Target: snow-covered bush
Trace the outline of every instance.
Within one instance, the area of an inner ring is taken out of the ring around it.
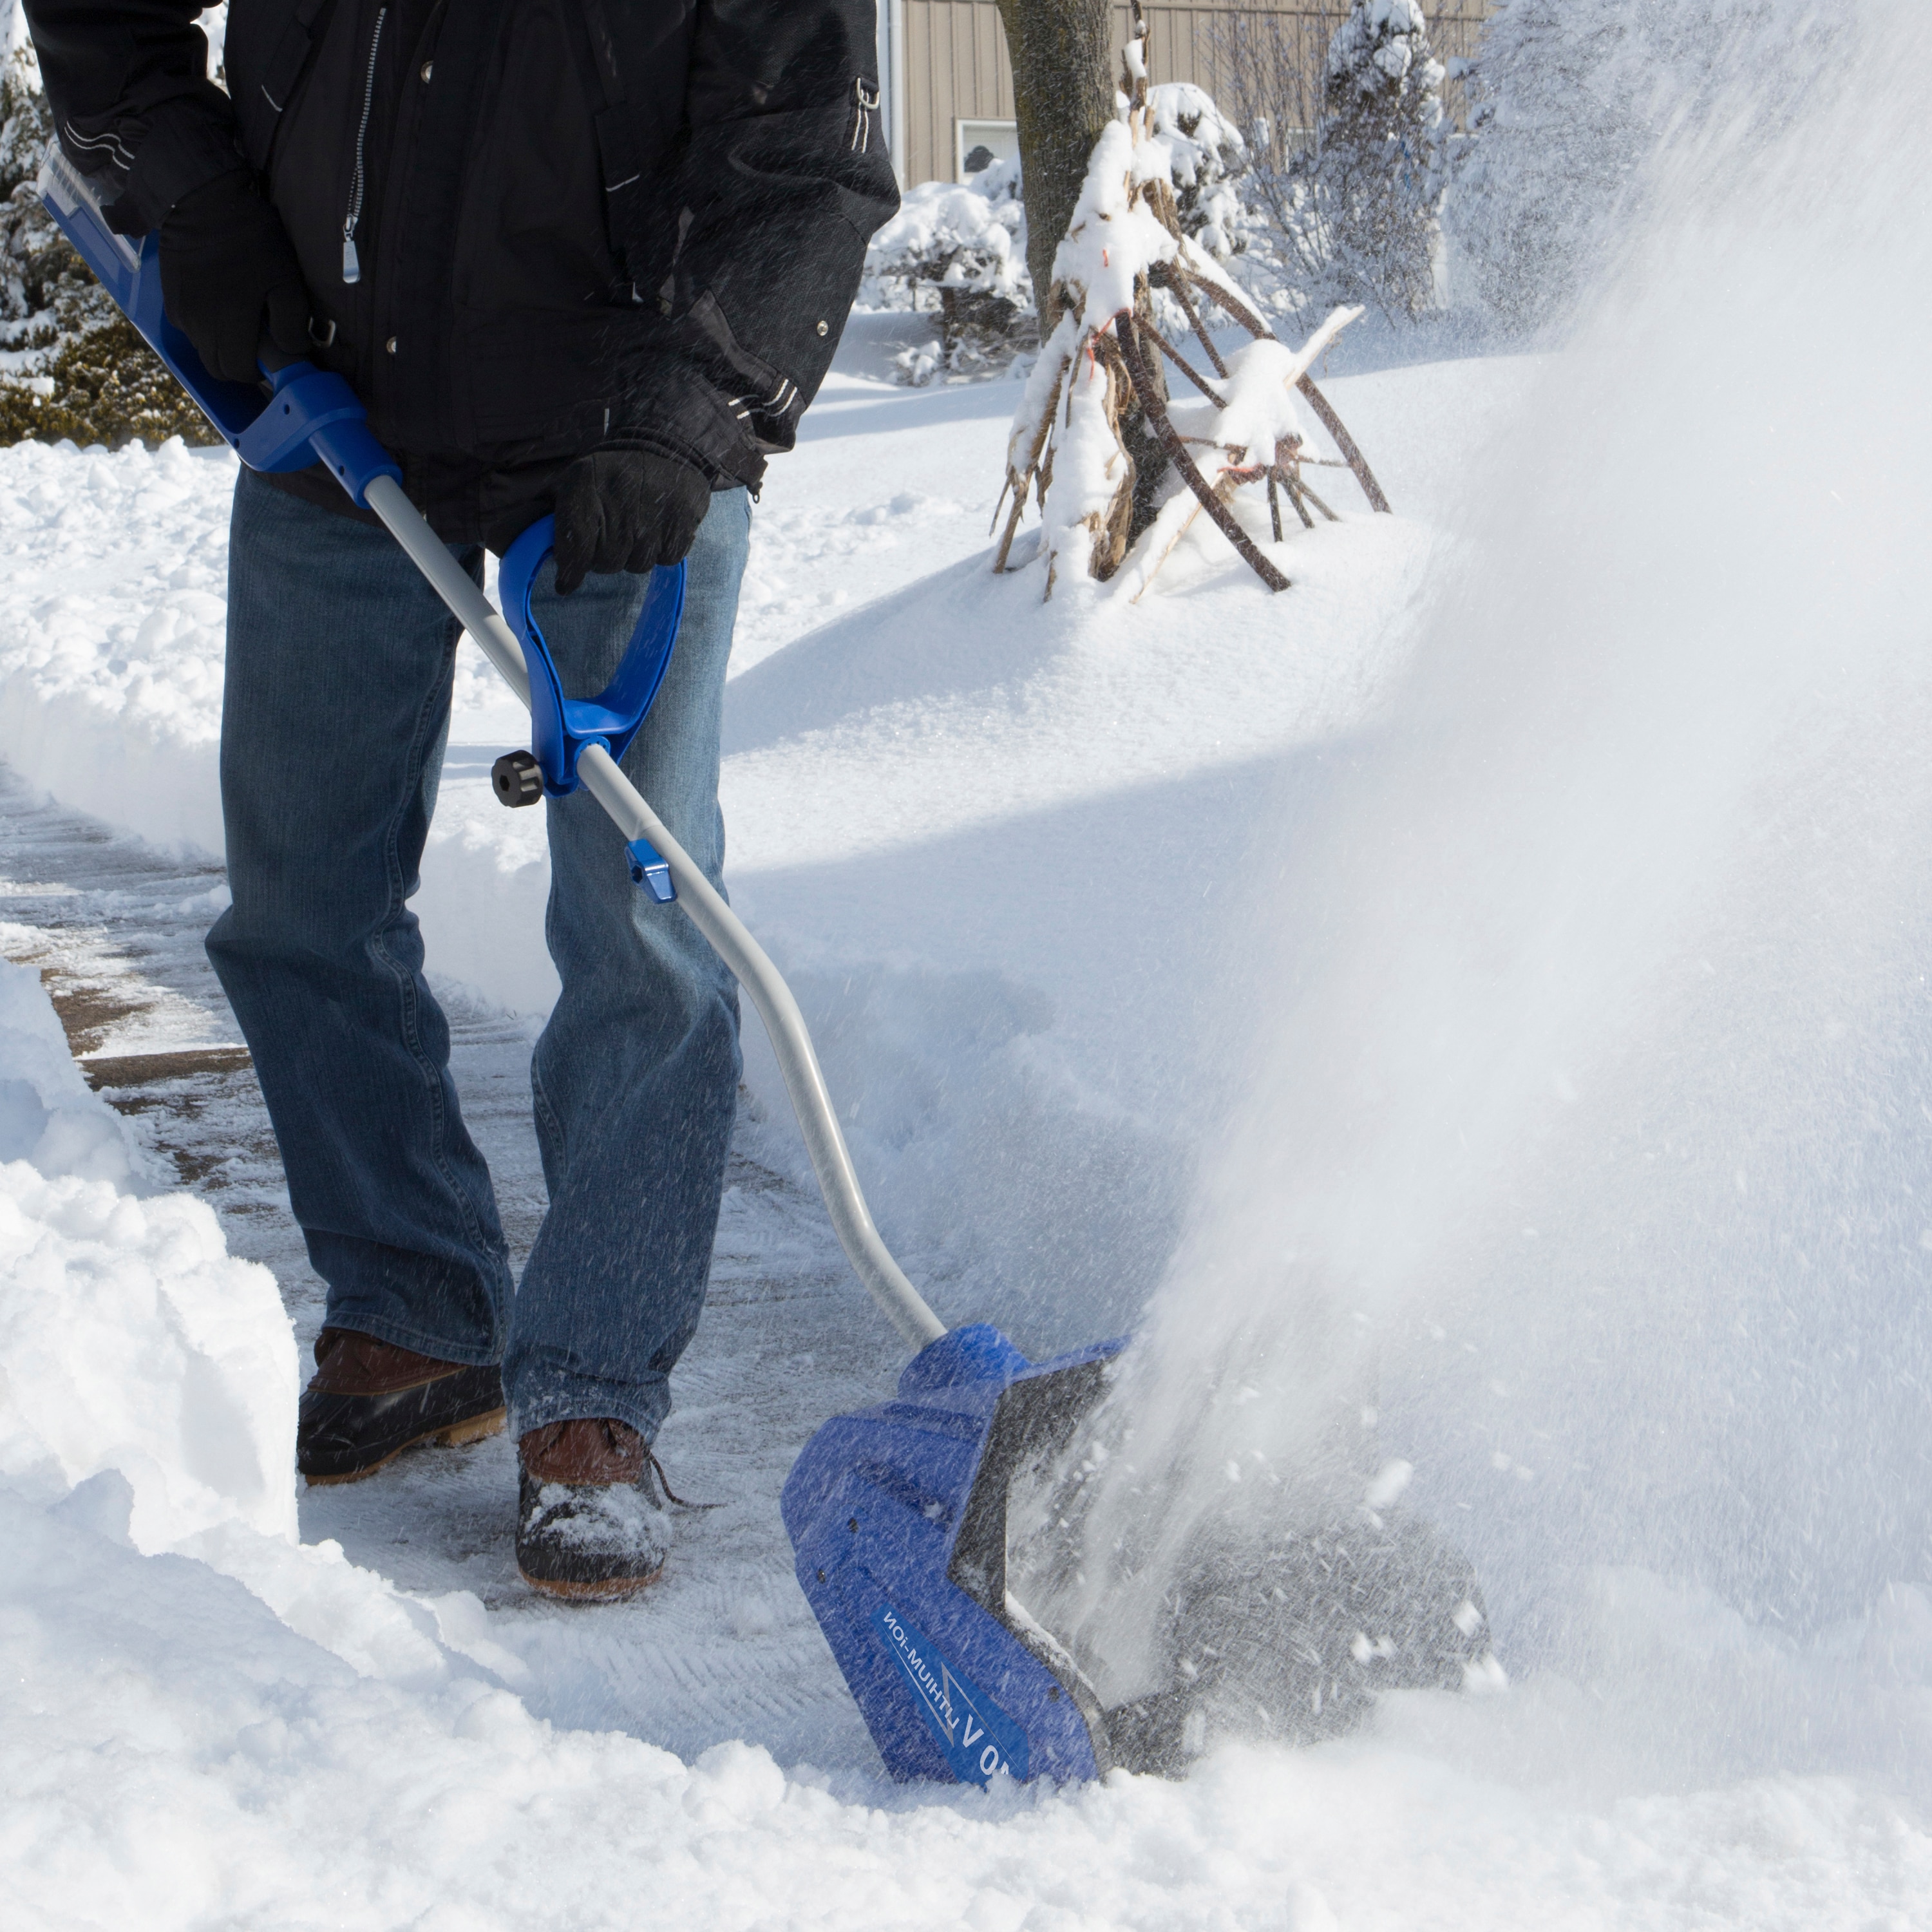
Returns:
[[[1040,341],[1036,301],[1026,262],[1027,231],[1019,162],[996,161],[964,184],[929,182],[904,191],[899,213],[872,238],[857,302],[861,308],[932,312],[940,319],[939,344],[900,351],[896,362],[905,380],[921,385],[938,374],[995,374]],[[1222,262],[1244,249],[1252,219],[1234,184],[1249,166],[1246,141],[1205,90],[1188,83],[1168,83],[1146,88],[1147,134],[1165,155],[1180,230]]]
[[[1509,332],[1532,332],[1565,307],[1643,148],[1646,113],[1621,59],[1632,32],[1632,8],[1600,7],[1577,0],[1502,0],[1467,69],[1472,104],[1470,143],[1455,172],[1454,192],[1447,214],[1460,299],[1479,307]]]
[[[1310,183],[1329,262],[1342,295],[1370,300],[1393,320],[1418,320],[1436,304],[1438,215],[1443,197],[1442,87],[1445,70],[1432,56],[1420,0],[1358,0],[1331,41],[1324,74],[1323,114]]]
[[[1223,262],[1244,249],[1252,218],[1234,184],[1249,171],[1250,159],[1246,141],[1207,92],[1189,82],[1151,84],[1146,91],[1151,134],[1166,149],[1181,230]]]
[[[963,184],[938,182],[923,183],[904,192],[899,212],[872,238],[858,300],[861,308],[934,312],[940,317],[940,341],[937,350],[908,350],[897,358],[905,380],[922,384],[942,368],[952,374],[987,373],[1004,366],[1015,352],[1038,341],[1034,293],[1027,267],[1025,218],[1018,161],[997,161]]]
[[[1339,303],[1362,303],[1398,323],[1417,321],[1438,305],[1439,230],[1449,152],[1441,94],[1446,72],[1432,51],[1420,0],[1356,0],[1330,40],[1322,71],[1318,112],[1311,98],[1300,35],[1271,16],[1235,14],[1221,37],[1232,108],[1250,136],[1251,165],[1244,187],[1254,207],[1255,227],[1248,254],[1265,304],[1308,321]],[[1302,146],[1311,118],[1316,140]]]
[[[23,47],[13,54],[0,78],[0,446],[31,440],[119,445],[136,438],[153,444],[174,434],[203,445],[218,440],[164,365],[152,355],[45,212],[33,186],[52,128],[32,50]]]

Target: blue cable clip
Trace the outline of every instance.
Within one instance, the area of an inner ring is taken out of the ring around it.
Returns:
[[[668,862],[648,839],[640,837],[628,842],[626,849],[632,884],[646,891],[657,904],[670,904],[676,900],[677,895]]]
[[[274,473],[305,467],[319,458],[358,506],[367,507],[367,487],[380,475],[401,482],[401,471],[368,428],[365,409],[343,376],[301,361],[264,374],[272,394],[256,416],[234,439],[234,446],[242,462],[257,471]]]
[[[502,610],[524,649],[529,672],[533,746],[547,796],[566,796],[578,786],[578,763],[584,748],[593,743],[602,745],[614,760],[621,761],[650,711],[668,668],[682,616],[686,586],[684,562],[655,569],[631,640],[614,677],[598,698],[586,700],[567,699],[550,652],[530,608],[534,580],[542,563],[554,553],[554,518],[546,515],[516,538],[501,560],[498,590]]]

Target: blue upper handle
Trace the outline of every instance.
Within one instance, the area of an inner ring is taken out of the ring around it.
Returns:
[[[273,393],[266,404],[257,386],[227,381],[210,374],[188,338],[169,320],[164,309],[158,258],[158,233],[152,231],[137,242],[108,227],[92,183],[75,170],[56,146],[49,149],[38,184],[44,203],[62,231],[156,354],[175,375],[211,424],[249,467],[274,473],[304,468],[320,458],[359,506],[366,506],[366,487],[379,475],[400,478],[400,470],[368,429],[364,408],[344,378],[304,362],[292,363],[269,376]]]
[[[499,599],[506,616],[524,647],[530,674],[532,744],[548,796],[565,796],[578,786],[578,760],[587,745],[601,742],[614,760],[621,760],[649,712],[668,669],[681,620],[686,590],[686,566],[682,562],[653,570],[632,638],[614,675],[602,694],[588,700],[566,698],[551,655],[531,610],[531,595],[538,571],[554,553],[554,518],[546,515],[526,529],[505,552],[500,566]]]

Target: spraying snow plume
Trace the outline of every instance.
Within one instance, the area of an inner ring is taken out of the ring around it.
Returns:
[[[1264,1019],[1250,1098],[1227,1134],[1112,1407],[1116,1431],[1087,1472],[1084,1567],[1051,1617],[1128,1678],[1205,1523],[1386,1505],[1414,1463],[1409,1497],[1478,1557],[1498,1624],[1523,1654],[1561,1655],[1568,1588],[1579,1567],[1639,1564],[1798,1630],[1863,1610],[1889,1580],[1924,1578],[1932,1352],[1932,1027],[1924,963],[1932,940],[1932,670],[1921,558],[1932,488],[1932,400],[1919,374],[1932,253],[1918,200],[1931,146],[1918,94],[1932,21],[1876,3],[1839,16],[1837,56],[1792,110],[1786,74],[1742,73],[1695,129],[1679,122],[1651,160],[1644,233],[1628,239],[1579,328],[1470,492],[1474,514],[1424,624],[1412,677],[1378,730],[1333,763],[1319,796],[1283,799],[1252,940],[1267,976],[1242,990]]]

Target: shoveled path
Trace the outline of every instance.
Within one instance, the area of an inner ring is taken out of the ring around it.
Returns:
[[[882,1394],[899,1360],[890,1334],[852,1283],[819,1203],[740,1153],[734,1153],[704,1323],[674,1378],[675,1410],[657,1446],[680,1494],[720,1507],[685,1516],[664,1580],[632,1606],[560,1609],[534,1597],[518,1578],[512,1553],[514,1456],[502,1437],[466,1450],[422,1449],[362,1484],[303,1492],[303,1536],[339,1541],[351,1559],[426,1595],[466,1589],[487,1606],[492,1638],[523,1659],[530,1677],[519,1688],[533,1712],[570,1726],[622,1728],[688,1756],[740,1737],[768,1745],[782,1762],[866,1772],[878,1763],[793,1576],[776,1500],[790,1460],[820,1420]],[[190,1186],[218,1211],[232,1250],[272,1268],[304,1352],[320,1323],[322,1294],[292,1219],[272,1135],[244,1048],[202,949],[201,935],[226,896],[220,867],[202,858],[173,856],[36,798],[0,765],[0,953],[39,968],[89,1079],[130,1120],[155,1160],[155,1180]],[[452,1060],[467,1119],[494,1169],[507,1234],[519,1265],[544,1210],[544,1192],[528,1112],[526,1024],[452,994]]]

